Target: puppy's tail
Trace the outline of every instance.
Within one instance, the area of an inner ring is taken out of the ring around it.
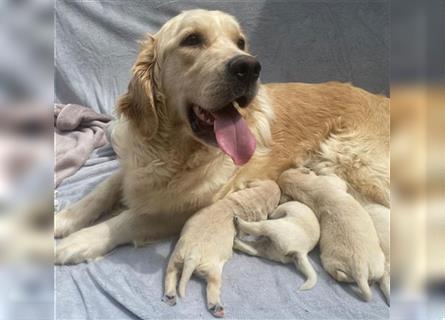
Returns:
[[[299,253],[297,252],[293,254],[293,260],[296,267],[306,278],[306,281],[301,285],[299,289],[302,290],[308,290],[312,288],[313,288],[317,281],[317,276],[308,258],[306,253]]]
[[[188,259],[184,260],[184,264],[181,277],[179,284],[179,294],[182,298],[186,296],[185,295],[186,287],[197,265],[197,262],[193,259]]]

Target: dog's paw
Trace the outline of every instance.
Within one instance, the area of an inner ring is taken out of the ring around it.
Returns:
[[[233,221],[236,227],[237,226],[238,226],[240,218],[239,217],[235,215],[233,219]]]
[[[54,222],[54,236],[57,238],[62,238],[67,236],[79,230],[81,228],[76,225],[76,220],[74,216],[75,213],[68,209],[64,209],[55,215]]]
[[[172,295],[173,296],[168,295],[164,295],[162,299],[162,301],[169,305],[169,306],[173,306],[176,305],[177,301],[176,296]]]
[[[214,317],[219,318],[223,318],[224,316],[224,309],[220,304],[217,304],[213,305],[209,305],[208,309],[209,311]]]
[[[83,262],[95,260],[102,257],[110,250],[109,245],[110,244],[109,237],[106,233],[101,232],[94,227],[90,227],[76,232],[61,240],[60,240],[56,246],[55,259],[55,264],[63,265],[68,264],[77,264]]]

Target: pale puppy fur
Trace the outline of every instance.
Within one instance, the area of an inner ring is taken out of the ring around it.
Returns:
[[[239,55],[250,55],[249,49],[241,50],[237,45],[237,40],[245,36],[240,26],[232,16],[219,11],[191,10],[184,12],[168,21],[155,35],[146,35],[133,67],[128,90],[117,102],[117,118],[112,137],[121,167],[83,199],[58,213],[55,218],[55,236],[64,238],[57,243],[55,262],[59,264],[77,263],[96,259],[105,255],[117,246],[129,243],[144,244],[178,234],[189,217],[235,190],[242,189],[248,181],[259,179],[277,179],[282,172],[295,165],[296,158],[301,163],[320,151],[320,157],[315,158],[315,163],[344,179],[356,196],[372,202],[387,205],[389,198],[388,156],[389,152],[389,99],[365,91],[348,84],[333,82],[318,84],[292,83],[258,84],[258,93],[246,107],[240,110],[257,141],[257,149],[251,160],[239,168],[219,149],[196,138],[186,118],[191,102],[209,110],[225,105],[234,99],[228,95],[227,62]],[[180,46],[189,33],[199,33],[205,41],[205,45],[192,48]],[[116,213],[107,219],[101,214]],[[91,225],[99,219],[100,223]]]
[[[301,290],[311,289],[316,284],[317,276],[312,266],[309,261],[307,254],[317,245],[320,235],[320,227],[317,219],[313,211],[308,206],[296,201],[291,201],[281,205],[269,215],[269,220],[254,222],[248,222],[237,216],[235,220],[238,230],[254,236],[261,237],[253,241],[246,241],[236,238],[234,242],[234,248],[249,254],[266,258],[283,263],[294,263],[297,269],[305,275],[307,279],[300,287]]]
[[[365,204],[364,207],[369,214],[372,219],[379,238],[381,248],[385,256],[385,269],[383,277],[379,281],[379,285],[388,303],[390,302],[390,209],[381,205],[377,204]]]
[[[207,306],[214,316],[221,317],[225,314],[220,299],[221,275],[224,264],[232,255],[233,242],[236,231],[233,222],[234,215],[241,216],[248,220],[260,220],[267,219],[268,214],[276,208],[280,199],[281,192],[276,183],[270,180],[256,181],[249,184],[247,189],[236,192],[206,208],[199,211],[188,220],[182,230],[180,238],[170,258],[167,268],[165,280],[165,292],[164,301],[173,306],[176,302],[176,288],[178,280],[178,273],[182,268],[182,274],[179,281],[179,293],[181,297],[185,296],[186,285],[194,271],[205,278],[207,282]]]
[[[347,282],[356,282],[361,291],[363,298],[368,302],[373,296],[367,281],[380,280],[384,273],[385,258],[380,247],[379,240],[371,218],[365,210],[347,191],[347,187],[344,181],[334,175],[324,176],[318,176],[308,168],[300,168],[287,170],[277,179],[284,196],[303,202],[314,210],[320,222],[321,235],[320,240],[320,255],[323,268],[334,278],[338,281]]]

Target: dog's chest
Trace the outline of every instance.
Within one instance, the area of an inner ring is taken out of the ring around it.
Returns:
[[[235,168],[230,159],[224,156],[207,158],[203,157],[200,161],[196,161],[192,158],[188,161],[181,163],[175,162],[173,158],[171,161],[163,161],[156,159],[145,165],[136,167],[134,166],[125,168],[124,187],[124,202],[128,207],[133,208],[142,213],[190,213],[210,204],[213,196],[221,188],[225,185],[234,172]]]

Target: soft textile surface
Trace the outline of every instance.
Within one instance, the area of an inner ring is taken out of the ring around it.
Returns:
[[[213,318],[206,310],[204,281],[193,277],[188,286],[186,299],[180,299],[176,306],[171,307],[162,302],[164,270],[176,240],[172,239],[140,248],[129,246],[120,247],[100,261],[74,266],[56,266],[56,319],[182,319]],[[304,281],[293,265],[283,265],[238,253],[226,264],[223,274],[222,301],[226,309],[226,319],[244,319],[249,318],[264,319],[383,319],[389,318],[389,309],[384,302],[383,296],[377,288],[373,287],[374,298],[370,303],[362,302],[351,286],[338,283],[327,275],[321,266],[317,252],[313,252],[310,257],[319,278],[316,286],[310,291],[298,291],[298,288]],[[59,206],[63,206],[83,196],[101,180],[118,167],[108,146],[98,150],[95,154],[79,172],[62,183],[58,191]]]
[[[74,104],[61,105],[57,103],[54,108],[55,149],[56,156],[55,171],[55,185],[58,186],[62,180],[76,172],[85,162],[96,148],[103,146],[107,143],[106,130],[106,125],[113,118],[108,115],[95,112],[89,108]]]
[[[117,97],[125,91],[130,76],[129,70],[139,48],[136,42],[144,32],[155,32],[164,22],[184,9],[198,8],[219,9],[232,13],[240,20],[251,42],[250,46],[261,62],[263,69],[261,77],[263,82],[282,81],[318,82],[332,80],[348,81],[375,93],[388,93],[389,39],[389,2],[377,0],[361,1],[186,1],[72,1],[66,0],[56,2],[56,99],[62,103],[76,103],[90,106],[97,112],[111,114]],[[186,297],[173,308],[161,302],[164,270],[174,239],[138,249],[128,246],[121,247],[101,261],[75,266],[56,267],[56,315],[58,319],[138,319],[211,318],[205,307],[205,293],[203,283],[195,278],[190,282]],[[303,280],[293,266],[286,266],[237,253],[226,265],[223,277],[222,300],[226,308],[226,318],[317,319],[383,319],[389,317],[389,310],[379,291],[374,288],[374,299],[368,303],[363,302],[354,295],[350,286],[337,284],[321,269],[317,253],[311,255],[319,276],[318,284],[310,292],[297,291]],[[112,149],[107,145],[95,151],[80,171],[64,180],[58,188],[58,205],[62,207],[84,196],[100,181],[119,167]]]

